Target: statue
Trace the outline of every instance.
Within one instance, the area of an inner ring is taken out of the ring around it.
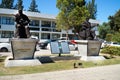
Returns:
[[[18,12],[15,16],[16,28],[15,32],[15,36],[13,37],[18,38],[29,38],[30,37],[30,33],[29,26],[28,25],[30,21],[28,17],[24,14],[23,15],[23,11],[21,9],[19,10],[18,11]]]
[[[95,36],[95,31],[91,30],[93,27],[92,28],[90,21],[89,23],[89,18],[86,18],[86,21],[83,22],[81,26],[82,26],[81,31],[80,29],[79,35],[82,40],[94,40]]]

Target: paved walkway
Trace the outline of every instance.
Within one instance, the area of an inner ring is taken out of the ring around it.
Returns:
[[[120,64],[116,65],[105,66],[97,67],[88,68],[80,69],[66,70],[62,71],[48,72],[42,73],[30,74],[20,75],[4,76],[0,76],[0,80],[120,80]]]

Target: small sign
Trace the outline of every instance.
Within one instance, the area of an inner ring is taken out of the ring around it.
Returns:
[[[54,55],[54,53],[58,54],[65,53],[70,53],[70,48],[69,50],[68,42],[52,42],[50,43],[51,49],[51,53],[53,53]]]
[[[59,46],[58,42],[51,42],[50,45],[51,49],[51,53],[55,54],[53,53],[55,53],[59,54],[60,52]]]
[[[70,51],[69,47],[68,42],[61,42],[62,53],[70,53]]]

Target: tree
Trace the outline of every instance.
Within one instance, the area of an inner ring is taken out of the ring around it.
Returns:
[[[36,2],[35,0],[31,0],[33,1],[31,3],[28,11],[35,12],[41,12],[37,9],[38,5],[37,7]]]
[[[23,5],[23,1],[22,0],[18,0],[15,6],[14,5],[14,9],[23,9],[24,8]]]
[[[85,20],[87,16],[88,18],[89,14],[89,13],[85,6],[85,0],[57,0],[57,4],[56,5],[59,10],[60,10],[59,14],[58,14],[56,19],[57,25],[56,24],[57,28],[58,29],[62,29],[66,30],[66,31],[70,29],[74,29],[75,34],[76,33],[79,33],[81,22],[82,24]]]
[[[99,37],[103,39],[106,39],[107,34],[112,34],[112,32],[108,23],[104,23],[98,27],[99,33]]]
[[[86,6],[90,14],[90,18],[95,19],[96,19],[97,7],[96,3],[95,5],[95,0],[93,0],[91,1],[93,2],[89,1]]]
[[[120,32],[116,32],[116,33],[112,35],[112,41],[117,42],[119,42],[120,44]]]
[[[13,7],[14,0],[2,0],[0,6],[0,8],[5,8],[12,9]]]
[[[114,16],[109,16],[108,20],[109,19],[110,20],[109,23],[111,27],[112,31],[113,29],[115,33],[116,31],[119,32],[120,32],[120,10],[118,10]]]

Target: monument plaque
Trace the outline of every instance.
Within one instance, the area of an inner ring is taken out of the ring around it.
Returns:
[[[99,56],[99,52],[101,47],[101,42],[99,41],[93,41],[89,40],[88,43],[88,52],[87,56]]]
[[[58,42],[51,42],[50,44],[51,48],[51,52],[54,54],[59,54],[60,53],[59,46]]]
[[[70,48],[69,50],[68,42],[61,42],[62,53],[70,53]]]
[[[33,59],[34,58],[34,54],[36,46],[37,40],[33,39],[11,39],[11,43],[12,49],[13,59]]]
[[[64,54],[69,53],[70,53],[70,48],[69,50],[68,42],[52,42],[50,43],[51,49],[51,53],[56,54],[54,53],[59,54],[60,57],[62,53],[66,53]]]

